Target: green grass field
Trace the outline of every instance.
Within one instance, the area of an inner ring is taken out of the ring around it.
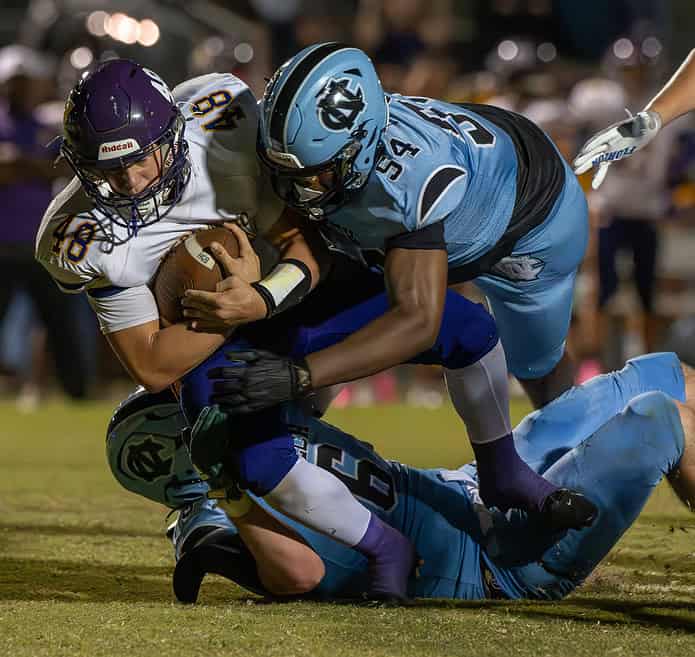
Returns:
[[[198,606],[186,607],[175,603],[169,586],[174,557],[164,534],[166,524],[163,509],[122,490],[108,472],[104,457],[104,431],[112,409],[108,403],[77,406],[54,402],[35,415],[20,416],[8,402],[0,405],[0,656],[127,656],[302,655],[324,657],[495,655],[574,656],[695,655],[695,517],[682,510],[666,488],[658,489],[638,522],[583,589],[561,603],[539,603],[423,601],[410,608],[371,608],[333,604],[298,603],[268,604],[221,579],[206,580]],[[384,455],[421,466],[459,466],[468,456],[460,424],[450,408],[434,411],[396,406],[331,412],[329,420],[373,442]],[[526,409],[516,407],[516,418]]]

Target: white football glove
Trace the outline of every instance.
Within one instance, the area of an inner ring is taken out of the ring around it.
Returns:
[[[592,181],[592,189],[598,189],[605,177],[611,163],[629,156],[644,147],[656,136],[662,125],[661,118],[657,112],[651,111],[643,111],[622,121],[618,122],[599,132],[586,142],[573,162],[574,172],[579,175],[587,171],[592,167],[598,167]]]

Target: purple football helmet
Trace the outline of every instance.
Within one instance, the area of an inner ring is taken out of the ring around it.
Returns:
[[[180,199],[190,174],[190,166],[187,158],[188,146],[184,138],[185,121],[168,87],[158,75],[130,60],[114,59],[102,64],[74,87],[66,101],[61,152],[73,169],[96,207],[114,223],[127,228],[127,239],[138,233],[138,229],[161,219]],[[121,194],[112,189],[105,176],[108,172],[129,166],[157,150],[161,149],[162,168],[160,177],[140,193],[131,195]],[[114,240],[113,231],[103,226],[106,237]]]

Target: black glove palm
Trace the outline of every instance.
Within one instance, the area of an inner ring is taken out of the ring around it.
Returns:
[[[262,350],[226,353],[226,358],[237,364],[223,367],[215,367],[208,371],[208,378],[214,380],[211,402],[218,405],[224,410],[233,414],[251,413],[287,401],[303,397],[312,392],[311,377],[306,364]]]

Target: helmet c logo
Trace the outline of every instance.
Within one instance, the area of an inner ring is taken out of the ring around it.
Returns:
[[[129,442],[121,467],[124,472],[132,477],[151,483],[159,478],[167,476],[171,473],[174,458],[162,458],[162,452],[167,452],[167,445],[157,441],[148,435],[145,439],[139,442]]]
[[[324,127],[332,131],[351,131],[357,119],[366,107],[363,97],[363,91],[360,85],[356,84],[354,91],[349,88],[350,78],[330,80],[319,95],[317,105],[319,120]]]

